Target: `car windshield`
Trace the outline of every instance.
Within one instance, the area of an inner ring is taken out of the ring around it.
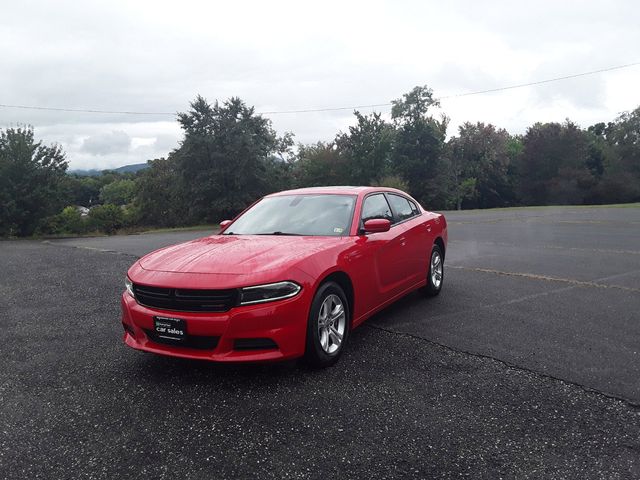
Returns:
[[[264,198],[239,217],[224,233],[228,235],[297,235],[320,236],[335,236],[348,235],[355,203],[356,197],[352,195],[320,194],[306,194],[302,195],[287,195]]]

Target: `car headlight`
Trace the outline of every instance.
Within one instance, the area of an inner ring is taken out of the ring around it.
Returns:
[[[134,292],[133,289],[133,284],[131,280],[130,280],[128,276],[126,276],[125,279],[125,287],[127,292],[131,297],[135,298]]]
[[[241,289],[240,301],[240,305],[247,305],[274,301],[289,298],[295,296],[301,291],[302,287],[296,283],[291,281],[284,281],[282,282],[246,287]]]

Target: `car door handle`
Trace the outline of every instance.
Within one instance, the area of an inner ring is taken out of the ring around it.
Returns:
[[[401,246],[405,246],[406,244],[406,239],[405,237],[401,237],[400,239],[399,237],[400,244]]]

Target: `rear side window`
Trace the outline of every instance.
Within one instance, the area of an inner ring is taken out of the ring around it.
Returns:
[[[374,194],[365,198],[362,209],[362,221],[365,222],[371,219],[387,219],[393,223],[393,216],[387,200],[383,194]]]
[[[416,210],[414,205],[413,209],[409,201],[405,198],[394,194],[389,194],[388,196],[392,207],[395,212],[397,216],[397,222],[403,221],[416,215]]]

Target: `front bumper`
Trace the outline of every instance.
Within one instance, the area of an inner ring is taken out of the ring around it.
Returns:
[[[197,313],[159,310],[141,305],[127,293],[123,293],[121,300],[125,344],[135,349],[165,355],[194,359],[200,359],[223,362],[256,362],[286,360],[302,356],[305,350],[307,319],[311,300],[307,295],[307,290],[303,289],[300,294],[292,298],[268,303],[236,307],[224,313]],[[207,342],[199,342],[200,348],[192,348],[186,345],[170,345],[152,340],[154,327],[154,316],[177,318],[182,319],[187,323],[187,334],[197,340],[208,338],[213,340],[214,347],[203,345]]]

